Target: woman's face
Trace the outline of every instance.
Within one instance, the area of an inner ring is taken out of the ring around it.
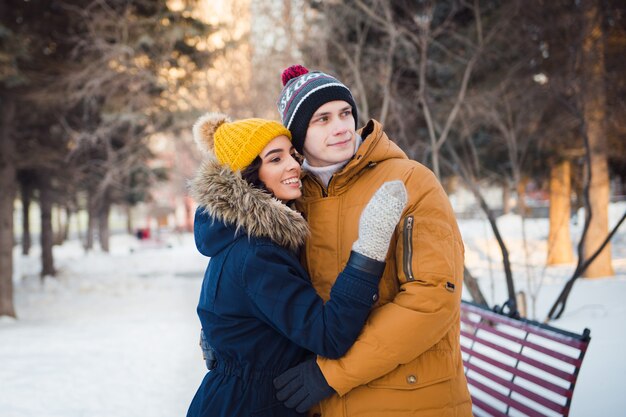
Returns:
[[[287,136],[282,135],[275,138],[270,142],[266,146],[259,155],[262,161],[262,165],[259,169],[259,178],[268,190],[273,193],[276,198],[285,202],[299,198],[301,195],[301,183],[300,179],[301,167],[299,163],[295,158],[296,152]]]

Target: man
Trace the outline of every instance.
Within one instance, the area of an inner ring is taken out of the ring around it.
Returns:
[[[457,224],[447,196],[432,172],[422,165],[407,158],[406,154],[386,136],[380,123],[372,119],[356,133],[357,109],[350,90],[338,80],[323,72],[310,72],[302,66],[292,66],[283,72],[283,88],[278,101],[282,122],[292,133],[294,146],[304,157],[303,197],[296,204],[309,222],[311,233],[304,250],[303,258],[316,290],[327,301],[335,277],[348,260],[352,242],[357,238],[360,213],[373,193],[385,181],[401,179],[407,188],[409,200],[387,254],[387,265],[379,289],[379,298],[359,338],[345,356],[337,360],[318,357],[290,369],[275,380],[278,399],[301,412],[311,408],[310,414],[324,417],[395,416],[471,416],[471,402],[464,373],[460,349],[460,304],[462,284],[464,248]]]

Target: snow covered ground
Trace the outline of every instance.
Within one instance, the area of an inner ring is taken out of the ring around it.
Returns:
[[[205,371],[197,343],[199,328],[195,308],[206,259],[196,252],[191,234],[170,238],[171,247],[142,246],[133,236],[112,237],[112,253],[107,255],[96,251],[85,255],[78,242],[72,241],[54,249],[59,278],[40,283],[37,247],[28,257],[22,257],[16,249],[15,294],[18,319],[0,318],[0,417],[132,417],[136,416],[167,417],[183,415]],[[579,280],[574,287],[563,318],[550,324],[579,333],[586,327],[591,329],[592,341],[581,371],[572,406],[572,417],[626,415],[626,396],[620,394],[626,381],[626,356],[621,353],[626,341],[626,326],[622,324],[626,311],[626,229],[624,225],[612,245],[616,276],[608,279]],[[575,265],[544,268],[548,227],[546,219],[526,220],[527,256],[523,248],[521,219],[508,214],[497,220],[511,252],[517,289],[527,291],[540,285],[534,311],[537,318],[544,318]],[[460,224],[465,241],[467,262],[490,302],[503,303],[506,292],[497,245],[485,220],[462,220]],[[626,209],[626,203],[611,206],[614,222]],[[572,225],[574,239],[580,232],[580,225]]]
[[[112,253],[108,255],[96,252],[85,256],[77,241],[55,248],[56,263],[60,272],[57,280],[48,278],[42,287],[36,273],[39,269],[36,250],[27,258],[17,257],[17,274],[23,277],[16,284],[16,307],[19,319],[15,320],[0,319],[0,417],[48,416],[69,417],[183,416],[203,375],[203,363],[198,345],[199,325],[195,310],[206,259],[196,252],[191,234],[173,241],[173,248],[141,248],[132,236],[114,236],[111,243]]]

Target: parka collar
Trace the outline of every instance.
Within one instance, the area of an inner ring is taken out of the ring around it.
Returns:
[[[240,172],[236,172],[218,162],[213,155],[203,162],[196,175],[190,182],[190,193],[192,198],[211,216],[227,224],[235,227],[238,232],[241,228],[251,237],[267,237],[276,243],[293,251],[297,251],[304,243],[309,233],[308,225],[300,213],[292,209],[264,191],[252,186],[242,178]]]

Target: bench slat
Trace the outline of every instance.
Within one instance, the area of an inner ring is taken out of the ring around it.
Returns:
[[[481,307],[467,302],[462,302],[462,310],[473,313],[486,318],[490,320],[505,324],[540,336],[550,340],[564,344],[568,346],[574,347],[584,352],[588,345],[588,339],[583,336],[573,333],[553,328],[543,324],[523,319],[512,319]]]
[[[551,410],[563,414],[565,407],[563,405],[544,397],[539,394],[522,387],[516,384],[477,366],[471,363],[466,363],[467,368],[497,383],[513,392],[517,393]]]
[[[506,417],[506,414],[500,411],[493,407],[476,397],[472,396],[472,404],[485,411],[489,413],[490,416],[501,417]]]
[[[482,345],[489,347],[510,357],[530,365],[536,368],[544,371],[569,382],[575,381],[575,376],[556,368],[508,349],[484,339],[464,330],[461,330],[461,335]]]
[[[557,394],[567,398],[572,398],[572,390],[565,388],[522,370],[500,362],[490,357],[474,351],[462,345],[461,347],[462,351],[473,357],[477,358],[496,367],[504,370],[510,373],[526,380],[549,390]],[[468,360],[464,360],[464,364],[468,364],[469,358]]]
[[[519,344],[525,347],[527,347],[566,363],[572,365],[579,367],[582,362],[579,358],[572,357],[560,352],[552,350],[546,347],[527,340],[522,339],[507,333],[501,331],[486,323],[475,322],[466,317],[462,317],[461,320],[478,329],[483,330]],[[508,327],[508,324],[504,325]]]
[[[587,328],[582,334],[573,333],[531,320],[508,317],[466,301],[462,301],[462,310],[461,319],[464,324],[461,330],[462,339],[467,343],[461,344],[461,350],[466,357],[463,361],[474,408],[494,416],[505,416],[516,410],[529,416],[542,416],[550,410],[565,417],[569,415],[572,396],[580,368],[590,341],[590,333]],[[552,359],[560,361],[572,370],[562,370],[552,365]],[[568,388],[546,379],[551,379],[550,374],[568,383]],[[563,398],[565,404],[560,404],[558,398],[548,393],[550,392]],[[578,358],[573,357],[575,348],[579,352]],[[556,342],[561,345],[550,343],[542,344],[546,341]],[[520,363],[528,365],[518,369]],[[499,392],[504,389],[509,395]],[[516,330],[524,332],[521,336]],[[566,346],[561,351],[560,345]],[[542,359],[541,354],[548,356]]]
[[[531,417],[539,416],[543,416],[543,414],[527,406],[522,403],[499,392],[489,387],[473,378],[467,375],[466,378],[470,384],[500,401],[505,404],[509,405],[509,406],[526,414]]]

